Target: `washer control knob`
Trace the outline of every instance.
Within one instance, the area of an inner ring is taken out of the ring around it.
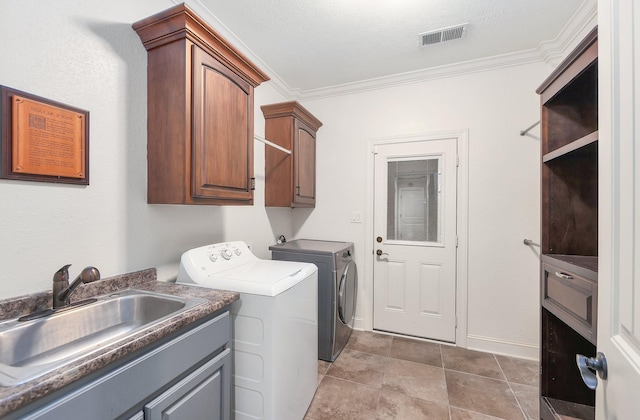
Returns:
[[[229,260],[232,256],[232,252],[228,249],[223,249],[220,254],[225,260]]]
[[[241,251],[239,248],[236,248],[234,251],[234,253],[238,256],[240,256],[242,252]]]
[[[217,256],[217,255],[212,253],[209,257],[210,261],[212,262],[216,262],[218,257]]]

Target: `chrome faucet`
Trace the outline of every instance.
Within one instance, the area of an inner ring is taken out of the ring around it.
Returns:
[[[72,264],[68,264],[59,269],[54,275],[53,280],[53,308],[55,309],[64,307],[70,305],[70,296],[79,285],[83,283],[89,283],[100,279],[100,274],[98,269],[94,267],[85,267],[72,283],[69,285],[69,273],[68,269]]]

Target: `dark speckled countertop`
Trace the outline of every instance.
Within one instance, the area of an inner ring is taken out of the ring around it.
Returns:
[[[108,278],[78,287],[72,296],[72,302],[130,288],[185,297],[196,297],[206,299],[206,303],[192,308],[138,333],[127,340],[104,347],[83,358],[69,362],[60,368],[31,381],[16,386],[4,387],[0,386],[0,417],[5,415],[104,367],[121,358],[189,325],[206,316],[214,313],[238,299],[240,294],[234,292],[156,281],[156,268]],[[15,318],[51,307],[52,293],[48,291],[4,300],[0,300],[0,321]]]

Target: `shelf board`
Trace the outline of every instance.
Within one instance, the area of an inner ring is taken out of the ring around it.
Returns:
[[[543,155],[542,160],[545,163],[557,158],[564,156],[583,147],[591,144],[598,141],[599,133],[598,129],[593,132],[564,146]]]
[[[547,406],[553,414],[553,419],[560,419],[564,420],[568,419],[585,420],[595,420],[595,408],[592,406],[584,405],[552,398],[545,397],[541,397],[541,402]]]
[[[560,261],[568,265],[573,267],[572,271],[587,278],[597,281],[598,267],[598,257],[596,256],[568,255],[558,254],[542,254],[542,260],[551,264],[559,265],[556,261]]]

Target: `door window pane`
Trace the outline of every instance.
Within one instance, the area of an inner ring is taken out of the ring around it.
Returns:
[[[427,242],[440,242],[440,210],[441,194],[439,190],[440,156],[428,156],[430,157],[407,158],[388,160],[387,205],[387,239],[392,240]]]

